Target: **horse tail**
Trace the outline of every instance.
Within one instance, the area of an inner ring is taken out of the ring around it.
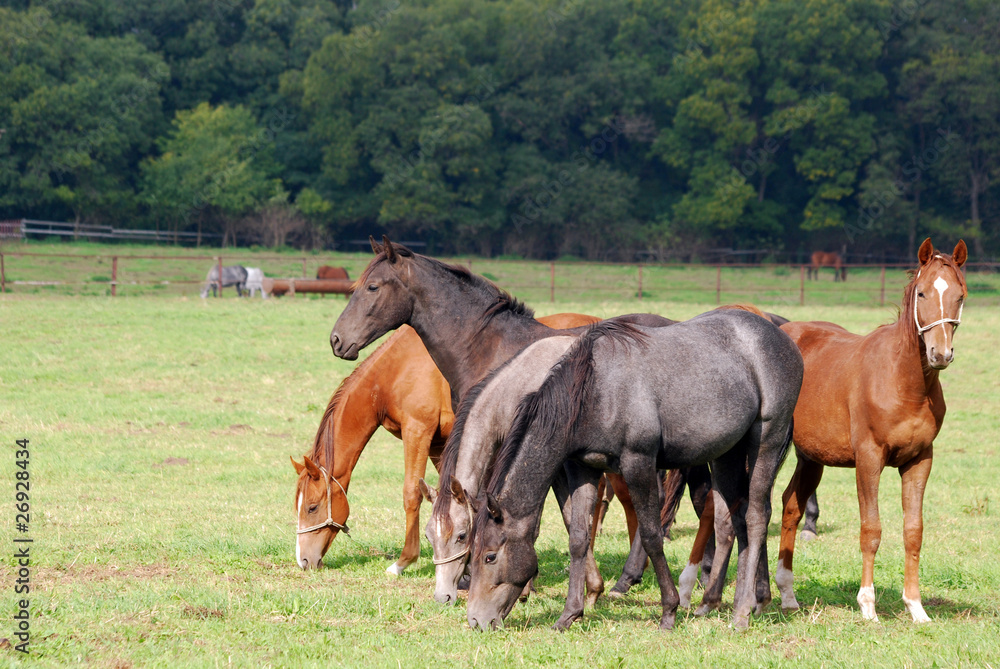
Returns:
[[[518,405],[513,422],[496,457],[487,490],[495,493],[506,478],[529,428],[534,428],[543,443],[563,443],[570,438],[592,388],[594,375],[593,354],[596,343],[606,338],[614,344],[644,343],[648,335],[632,325],[611,320],[592,324],[553,367],[538,390],[525,396]]]
[[[665,474],[663,483],[664,501],[661,510],[660,518],[664,536],[668,535],[670,528],[674,522],[680,505],[687,480],[687,471],[683,469],[672,469]]]

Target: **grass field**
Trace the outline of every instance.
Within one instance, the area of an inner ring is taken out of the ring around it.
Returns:
[[[31,439],[31,658],[0,649],[0,665],[58,667],[77,664],[112,667],[241,666],[624,666],[1000,666],[1000,536],[997,532],[1000,381],[995,354],[1000,348],[1000,311],[972,293],[957,338],[956,362],[941,375],[949,406],[926,499],[921,591],[932,624],[912,626],[901,599],[903,557],[899,478],[893,469],[884,474],[880,494],[884,533],[876,567],[879,624],[862,622],[855,600],[861,570],[853,470],[828,470],[820,488],[820,539],[797,550],[797,592],[804,611],[785,617],[774,605],[743,634],[728,629],[729,609],[700,620],[681,613],[674,633],[658,633],[658,589],[650,572],[625,600],[603,600],[566,634],[549,630],[564,605],[568,562],[566,537],[553,503],[547,505],[539,544],[539,594],[515,608],[502,632],[474,635],[466,627],[464,603],[446,609],[432,601],[433,569],[426,541],[419,562],[398,579],[383,572],[402,547],[402,444],[380,430],[363,454],[350,487],[352,537],[337,538],[321,571],[301,572],[294,563],[293,471],[287,457],[307,451],[328,397],[355,365],[332,357],[327,339],[344,299],[208,300],[165,294],[160,298],[48,295],[16,291],[0,298],[0,436],[5,448],[3,495],[14,496],[16,438]],[[643,302],[624,296],[549,302],[545,291],[513,290],[535,304],[539,314],[572,310],[606,316],[642,309],[684,319],[711,307],[715,299],[682,292],[666,301],[653,289]],[[893,308],[841,305],[832,296],[823,307],[778,302],[775,310],[792,319],[827,319],[862,333],[894,318]],[[605,579],[617,579],[628,548],[621,507],[613,505],[596,551]],[[0,522],[5,557],[0,636],[10,638],[15,607],[14,510]],[[666,552],[673,570],[684,563],[697,523],[686,503]],[[776,503],[792,469],[789,462],[778,476]],[[778,524],[773,516],[768,550],[776,556]],[[474,261],[474,271],[493,272],[486,262]]]

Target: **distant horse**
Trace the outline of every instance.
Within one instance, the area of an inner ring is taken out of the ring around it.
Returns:
[[[712,463],[714,489],[725,509],[732,510],[732,524],[740,545],[733,622],[734,628],[747,628],[751,612],[770,599],[766,573],[766,536],[770,513],[770,491],[790,442],[793,412],[802,376],[802,357],[790,339],[769,321],[745,311],[714,311],[669,327],[643,328],[607,321],[594,325],[553,369],[538,391],[523,399],[493,469],[485,498],[473,524],[467,616],[471,628],[496,628],[511,610],[525,583],[536,574],[535,529],[547,489],[567,459],[585,463],[582,473],[613,468],[624,476],[638,514],[640,535],[659,582],[662,608],[661,629],[672,629],[679,599],[664,556],[656,469]],[[725,577],[714,569],[713,580]]]
[[[263,300],[267,297],[263,290],[262,284],[263,276],[262,270],[258,268],[246,268],[247,272],[246,289],[251,299],[254,295],[255,291],[259,291]]]
[[[819,274],[819,269],[823,267],[830,267],[834,269],[834,281],[846,281],[847,268],[842,262],[841,256],[835,252],[828,252],[816,251],[811,256],[811,261],[807,269],[808,278],[818,280]]]
[[[968,258],[966,244],[960,240],[951,256],[935,251],[929,238],[918,248],[919,267],[906,287],[897,321],[865,336],[855,335],[836,325],[823,322],[794,322],[781,327],[797,343],[805,360],[805,376],[794,418],[794,440],[798,462],[783,498],[784,507],[778,569],[774,578],[781,592],[783,609],[797,609],[792,570],[795,536],[803,501],[818,487],[824,466],[855,467],[861,522],[862,571],[857,599],[864,619],[877,620],[873,579],[874,561],[881,537],[878,503],[879,478],[886,465],[900,470],[904,519],[905,567],[903,601],[914,622],[928,621],[919,593],[919,558],[922,541],[922,499],[932,465],[933,443],[943,423],[945,404],[938,373],[954,360],[952,341],[968,291],[961,268]]]
[[[222,268],[222,287],[232,286],[235,285],[237,289],[238,295],[242,297],[248,277],[248,272],[243,266],[237,265],[227,266]],[[202,299],[207,297],[210,290],[214,298],[217,294],[219,275],[217,265],[213,265],[206,276],[206,283],[201,293]]]
[[[398,560],[387,568],[388,573],[398,575],[416,560],[420,552],[419,521],[420,492],[417,483],[424,475],[428,458],[436,465],[444,443],[451,431],[454,418],[448,384],[434,365],[419,337],[411,327],[403,326],[351,373],[340,385],[332,397],[320,422],[311,454],[305,458],[324,469],[342,485],[345,497],[353,469],[374,432],[381,426],[404,442],[403,502],[406,518],[404,547]],[[308,485],[307,470],[293,460],[298,475],[297,494],[302,493],[301,504],[296,506],[300,527],[310,527],[326,510],[327,485]],[[336,534],[335,528],[297,535],[297,563],[304,568],[317,567]],[[555,314],[538,320],[555,328],[572,327],[597,321],[596,317],[574,314]],[[332,486],[331,493],[339,497],[340,487]]]
[[[316,279],[338,279],[349,280],[348,274],[345,268],[323,265],[318,268],[316,276]]]
[[[458,406],[467,391],[495,368],[535,341],[568,333],[550,328],[533,319],[531,310],[489,281],[460,266],[453,266],[413,252],[384,238],[381,245],[370,239],[375,256],[356,283],[357,288],[332,329],[330,340],[334,355],[349,360],[358,358],[358,351],[388,331],[407,323],[417,331],[438,368],[450,384],[453,406]],[[582,488],[570,488],[571,509],[581,509],[572,516],[574,525],[582,527],[584,536],[589,532],[596,499],[596,488],[589,480]],[[652,314],[634,314],[613,320],[656,327],[674,322]],[[603,580],[588,546],[586,559],[588,585]],[[584,591],[584,580],[573,578],[569,587]],[[585,328],[576,328],[567,332],[581,334]],[[566,602],[577,601],[577,596],[570,596]]]

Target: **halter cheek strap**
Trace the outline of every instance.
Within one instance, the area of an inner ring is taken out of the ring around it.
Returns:
[[[322,523],[311,526],[307,528],[297,529],[297,534],[302,534],[311,532],[328,527],[333,527],[343,532],[349,536],[349,529],[346,525],[335,522],[332,517],[332,492],[331,479],[340,488],[346,499],[346,491],[336,478],[330,476],[325,468],[320,467],[320,470],[326,482],[327,488],[327,496],[328,516],[326,520]]]
[[[434,565],[443,565],[455,561],[468,555],[469,551],[468,544],[464,550],[449,557],[440,559],[436,558],[431,559]],[[466,506],[470,522],[473,517],[473,512],[471,504],[467,498],[466,501]]]

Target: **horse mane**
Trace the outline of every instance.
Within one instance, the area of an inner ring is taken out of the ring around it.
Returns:
[[[393,340],[389,339],[377,348],[350,373],[340,384],[332,395],[321,419],[314,440],[312,450],[309,456],[317,465],[327,467],[332,475],[335,455],[335,440],[334,417],[337,409],[346,396],[363,377],[367,370],[382,354],[384,348]]]
[[[506,478],[530,427],[537,426],[544,442],[548,443],[571,436],[586,400],[590,396],[594,378],[593,351],[597,342],[605,338],[615,344],[644,343],[648,335],[634,326],[614,321],[602,321],[590,325],[560,360],[555,364],[538,390],[525,396],[519,404],[509,431],[497,455],[487,490],[495,494]]]
[[[502,313],[508,313],[534,319],[534,311],[522,302],[484,277],[473,273],[464,266],[449,264],[433,258],[417,254],[401,244],[393,243],[393,249],[397,255],[408,258],[418,259],[450,274],[484,298],[490,305],[482,315],[479,322],[479,331],[485,329],[493,318]],[[357,290],[366,283],[374,269],[388,260],[384,250],[376,254],[359,278],[352,284],[351,291]]]

